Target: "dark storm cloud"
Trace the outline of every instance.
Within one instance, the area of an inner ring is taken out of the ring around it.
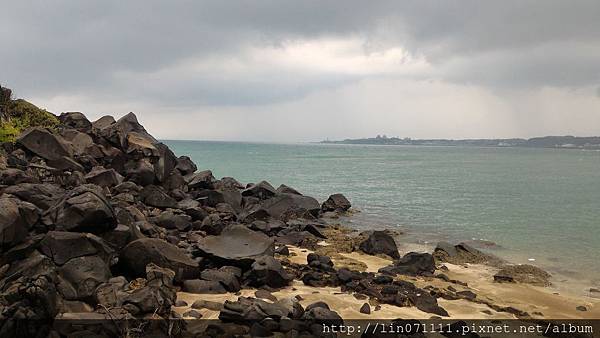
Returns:
[[[219,76],[206,69],[182,76],[183,70],[145,81],[150,75],[190,59],[200,63],[207,58],[235,58],[245,53],[247,48],[274,47],[298,40],[357,37],[363,40],[366,53],[400,46],[416,56],[422,57],[434,66],[433,72],[422,75],[448,81],[506,87],[517,86],[581,86],[599,82],[600,3],[596,1],[260,1],[64,1],[14,1],[3,4],[0,14],[0,60],[3,81],[25,95],[53,96],[66,93],[139,100],[167,100],[189,104],[211,104],[240,105],[275,102],[301,97],[314,90],[336,86],[368,76],[357,77],[340,74],[320,74],[286,73],[286,69],[266,69],[260,74]]]

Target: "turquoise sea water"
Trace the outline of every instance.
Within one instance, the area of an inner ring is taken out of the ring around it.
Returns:
[[[583,285],[598,286],[600,282],[600,151],[548,149],[339,145],[309,144],[267,144],[191,141],[165,141],[177,155],[189,155],[198,165],[199,169],[211,169],[216,177],[231,176],[243,183],[254,182],[264,179],[276,186],[284,183],[322,201],[331,193],[340,192],[346,195],[360,212],[349,220],[358,228],[392,227],[405,231],[405,241],[432,245],[439,240],[456,241],[483,239],[498,244],[489,250],[516,263],[531,263],[542,266],[554,274],[556,279],[578,281]]]

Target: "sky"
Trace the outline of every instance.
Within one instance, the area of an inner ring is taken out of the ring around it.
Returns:
[[[495,1],[466,0],[340,1],[283,0],[245,1],[185,1],[123,0],[84,1],[74,0],[36,1],[22,0],[3,3],[0,18],[0,84],[12,88],[16,97],[25,98],[53,112],[82,111],[92,121],[104,115],[121,116],[132,111],[151,133],[161,139],[227,140],[271,142],[299,142],[366,137],[381,135],[417,138],[502,138],[550,135],[600,136],[600,1],[509,0]]]

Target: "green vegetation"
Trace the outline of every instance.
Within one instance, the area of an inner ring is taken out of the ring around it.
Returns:
[[[37,126],[53,128],[58,125],[59,122],[56,116],[47,111],[36,106],[22,99],[15,100],[9,100],[0,106],[0,112],[2,116],[0,120],[0,142],[14,142],[20,133],[28,128]]]

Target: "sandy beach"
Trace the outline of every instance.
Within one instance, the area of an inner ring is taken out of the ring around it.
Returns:
[[[475,300],[460,299],[456,300],[439,299],[439,304],[449,312],[449,318],[470,319],[516,319],[520,316],[491,308],[490,304],[500,307],[511,307],[529,313],[531,318],[554,319],[591,319],[600,318],[600,300],[595,298],[555,293],[550,288],[523,284],[498,283],[493,281],[493,276],[499,269],[481,264],[471,264],[459,265],[443,263],[448,269],[445,273],[448,277],[468,284],[467,287],[435,278],[402,276],[397,278],[409,281],[420,287],[432,286],[441,289],[452,287],[460,291],[473,291],[477,296]],[[401,318],[430,319],[432,315],[412,307],[400,307],[371,301],[372,306],[379,305],[380,309],[367,314],[360,313],[359,309],[369,299],[359,299],[352,294],[343,292],[338,288],[329,287],[319,288],[307,286],[299,281],[294,281],[292,285],[272,293],[278,299],[300,296],[302,305],[306,306],[318,301],[324,301],[345,319],[390,319]],[[238,296],[231,293],[216,295],[205,294],[201,295],[183,292],[177,294],[178,299],[186,302],[189,306],[173,308],[181,315],[189,310],[196,300],[202,300],[222,303],[226,300],[235,300],[239,296],[254,296],[256,289],[243,289]],[[333,258],[335,266],[344,267],[350,259],[367,265],[366,271],[374,272],[383,267],[391,264],[392,260],[354,252],[341,254],[346,260]],[[306,258],[312,250],[290,247],[290,261],[299,264],[306,264]],[[210,319],[218,318],[219,311],[200,309],[203,318]],[[578,311],[577,306],[585,306],[588,311]],[[328,242],[320,242],[325,247]]]

